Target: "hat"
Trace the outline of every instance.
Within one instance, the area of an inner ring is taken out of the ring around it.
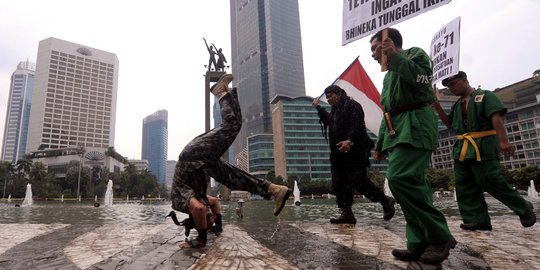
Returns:
[[[459,71],[459,73],[455,75],[448,77],[442,80],[442,85],[446,87],[450,81],[452,81],[458,79],[467,78],[467,76],[465,72],[461,71]]]

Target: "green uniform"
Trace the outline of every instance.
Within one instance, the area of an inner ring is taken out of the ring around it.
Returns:
[[[457,199],[460,212],[464,223],[475,223],[490,224],[490,219],[483,193],[487,192],[519,215],[525,213],[526,201],[508,183],[500,173],[499,152],[499,139],[497,135],[490,135],[474,139],[479,153],[480,161],[477,160],[477,154],[475,148],[469,143],[462,162],[459,159],[465,140],[457,140],[454,146],[453,152]],[[467,111],[465,125],[461,98],[453,106],[449,116],[452,122],[452,127],[456,134],[461,135],[467,133],[494,130],[491,119],[493,113],[500,112],[502,116],[507,111],[496,95],[489,91],[478,89],[472,93],[469,101],[466,105]]]
[[[425,173],[429,163],[432,151],[436,149],[438,133],[437,128],[437,120],[434,110],[429,106],[434,100],[431,84],[432,74],[431,59],[422,49],[413,47],[395,55],[388,63],[388,71],[384,79],[381,97],[381,103],[385,112],[394,112],[391,117],[392,125],[396,132],[396,136],[390,136],[385,119],[381,123],[376,150],[380,152],[387,151],[389,163],[387,174],[391,191],[400,205],[407,222],[406,234],[407,240],[407,249],[414,250],[432,244],[437,244],[449,241],[452,237],[443,214],[433,206],[432,195],[432,189],[426,178]],[[396,108],[401,108],[396,114]]]

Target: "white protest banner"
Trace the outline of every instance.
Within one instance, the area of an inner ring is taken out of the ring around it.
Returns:
[[[343,18],[342,41],[342,46],[368,35],[431,10],[451,2],[451,0],[410,0],[406,1],[400,0],[343,0]]]
[[[437,32],[432,39],[430,56],[433,62],[433,74],[432,83],[435,84],[443,79],[456,74],[459,72],[459,61],[460,39],[460,16],[446,25]]]

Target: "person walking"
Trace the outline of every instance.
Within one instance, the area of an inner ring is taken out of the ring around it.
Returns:
[[[384,55],[387,59],[386,67],[388,71],[384,78],[381,99],[384,115],[375,148],[374,158],[380,160],[388,158],[387,176],[389,187],[396,200],[400,205],[406,221],[406,227],[407,249],[396,249],[392,251],[393,256],[402,261],[415,261],[419,260],[427,264],[438,264],[447,259],[451,248],[455,247],[456,241],[449,230],[445,217],[433,204],[432,188],[426,177],[426,173],[432,152],[436,149],[438,136],[436,115],[431,105],[434,101],[431,85],[432,71],[431,60],[424,50],[414,47],[407,49],[402,48],[403,39],[399,31],[393,28],[388,28],[388,37],[383,39],[383,29],[370,38],[372,57],[381,64],[385,63],[381,60]]]
[[[459,70],[459,73],[442,80],[442,84],[447,87],[455,95],[461,98],[454,103],[448,116],[436,100],[434,107],[443,123],[457,134],[457,139],[453,151],[455,180],[458,205],[463,222],[459,227],[465,230],[486,230],[491,231],[492,227],[487,204],[484,197],[485,191],[508,207],[519,216],[523,227],[529,227],[534,225],[536,221],[536,216],[531,202],[525,200],[516,190],[512,188],[500,172],[499,155],[513,156],[515,149],[508,141],[502,117],[507,111],[497,96],[493,92],[471,87],[465,72]],[[438,96],[438,90],[434,88],[435,96]]]
[[[356,219],[352,211],[353,199],[353,193],[355,189],[372,201],[381,203],[384,213],[384,220],[389,220],[395,215],[395,200],[385,195],[382,189],[371,182],[367,175],[367,170],[370,165],[369,157],[374,144],[366,131],[363,108],[359,103],[350,98],[344,90],[335,84],[326,88],[324,92],[329,103],[332,107],[330,113],[320,106],[318,98],[314,99],[312,104],[317,110],[320,120],[329,134],[327,139],[330,146],[330,155],[332,182],[332,186],[336,194],[336,202],[341,213],[339,217],[330,219],[331,224],[356,224]]]

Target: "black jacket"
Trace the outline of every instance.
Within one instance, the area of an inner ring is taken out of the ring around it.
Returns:
[[[339,103],[332,107],[330,113],[320,106],[316,107],[321,122],[324,126],[324,130],[328,130],[330,149],[331,150],[330,159],[333,164],[337,162],[349,164],[361,162],[367,166],[370,166],[369,160],[370,152],[374,145],[373,141],[368,136],[365,125],[363,108],[359,103],[347,96],[344,96]],[[338,150],[337,143],[348,139],[351,140],[354,144],[348,153],[343,153]]]

